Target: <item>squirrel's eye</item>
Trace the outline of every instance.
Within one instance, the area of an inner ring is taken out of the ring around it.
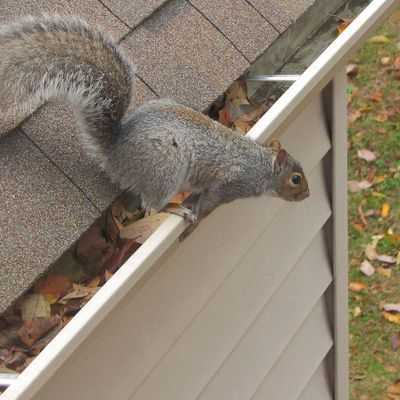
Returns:
[[[295,185],[299,185],[301,183],[302,179],[301,175],[297,174],[294,174],[291,178],[291,182]]]

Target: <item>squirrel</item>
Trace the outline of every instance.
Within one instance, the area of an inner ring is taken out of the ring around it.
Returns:
[[[0,28],[0,111],[3,116],[19,114],[24,115],[53,99],[66,100],[74,106],[84,145],[97,160],[113,181],[118,183],[122,189],[140,197],[142,208],[163,211],[174,194],[183,190],[192,192],[188,198],[173,211],[193,224],[220,205],[238,198],[266,195],[277,196],[288,201],[301,201],[311,194],[301,165],[282,148],[278,140],[273,140],[269,147],[263,146],[212,119],[198,111],[169,99],[153,100],[136,108],[130,115],[126,113],[132,94],[134,72],[129,62],[113,39],[99,28],[92,28],[80,18],[46,14],[39,17],[27,16]]]

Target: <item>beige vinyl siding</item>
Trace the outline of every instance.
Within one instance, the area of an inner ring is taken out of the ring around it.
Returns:
[[[330,362],[327,358],[332,358],[332,350],[328,355],[318,367],[298,398],[298,400],[334,400],[333,391],[330,384],[332,379],[331,372],[329,366]]]
[[[115,310],[102,321],[94,334],[86,340],[33,398],[38,400],[55,399],[130,399],[134,400],[249,399],[268,385],[282,361],[289,358],[298,334],[303,339],[309,323],[322,335],[313,340],[321,344],[321,351],[303,356],[304,374],[296,388],[298,396],[331,346],[332,332],[327,328],[326,319],[329,313],[323,296],[332,279],[328,249],[329,226],[325,225],[331,214],[328,176],[330,167],[328,154],[330,143],[321,96],[317,96],[280,138],[284,146],[302,162],[308,174],[312,196],[305,202],[293,204],[270,198],[239,200],[218,209],[204,221],[193,235],[183,242],[173,245],[153,267],[148,276],[123,299]]]

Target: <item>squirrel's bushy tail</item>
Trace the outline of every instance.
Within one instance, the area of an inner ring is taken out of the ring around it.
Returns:
[[[130,101],[132,82],[132,74],[131,67],[111,38],[99,29],[89,27],[87,23],[80,19],[49,14],[38,17],[25,17],[14,23],[0,27],[0,116],[18,113],[22,114],[37,107],[51,99],[59,99],[68,101],[74,106],[83,134],[83,139],[95,155],[104,161],[103,153],[111,146],[119,132],[122,119]]]

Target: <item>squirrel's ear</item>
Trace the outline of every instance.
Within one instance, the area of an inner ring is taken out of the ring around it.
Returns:
[[[280,149],[277,154],[275,161],[275,162],[279,168],[284,164],[286,160],[288,155],[286,151],[284,149]]]
[[[279,151],[281,149],[281,145],[279,141],[280,140],[274,139],[273,139],[271,143],[270,143],[268,147],[272,149],[272,150]]]

